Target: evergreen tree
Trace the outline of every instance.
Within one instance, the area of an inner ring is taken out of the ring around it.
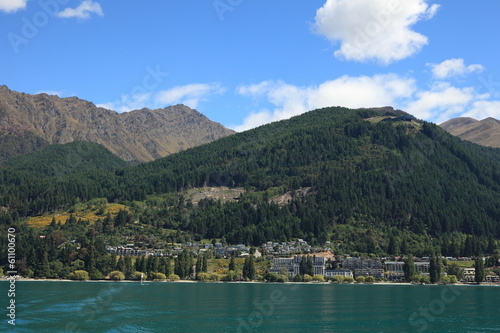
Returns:
[[[394,236],[391,236],[389,242],[388,246],[387,253],[391,255],[398,255],[399,253],[399,246],[397,241]]]
[[[476,257],[475,262],[475,281],[476,283],[480,283],[484,281],[486,277],[486,273],[483,259],[480,257]]]
[[[495,241],[493,238],[493,237],[490,236],[488,242],[488,244],[486,252],[491,255],[494,253],[496,248]]]
[[[405,277],[406,282],[411,282],[411,278],[415,275],[416,275],[416,268],[414,262],[413,255],[411,254],[409,254],[407,259],[404,261],[403,270]]]
[[[171,275],[172,273],[172,266],[171,259],[169,256],[166,260],[165,272],[164,272],[167,277]]]
[[[307,256],[307,274],[311,276],[315,275],[314,274],[314,269],[313,258],[309,256]]]
[[[206,272],[208,272],[208,253],[205,253],[203,256],[203,263],[201,271]]]
[[[125,272],[126,268],[126,265],[125,260],[123,254],[118,260],[116,264],[116,270],[121,272]]]
[[[141,256],[140,267],[139,271],[145,273],[147,270],[147,258],[145,256]]]
[[[429,272],[430,276],[430,282],[433,283],[438,283],[441,279],[441,270],[442,272],[441,263],[441,258],[438,256],[432,255],[430,262]]]
[[[125,256],[124,263],[124,270],[122,271],[124,274],[126,278],[130,278],[134,272],[133,266],[132,264],[132,260],[131,256]]]
[[[307,265],[307,260],[305,256],[302,256],[299,266],[299,275],[304,276],[306,274],[308,274]]]
[[[185,250],[178,254],[177,258],[175,260],[174,269],[174,273],[183,279],[189,278],[192,272],[193,268],[193,258],[190,252],[186,249]]]
[[[229,271],[235,271],[236,269],[235,261],[234,256],[231,256],[231,257],[228,268]]]
[[[251,255],[246,258],[245,257],[245,261],[243,269],[243,278],[245,279],[254,280],[255,278],[255,271],[254,260],[253,255]]]
[[[45,252],[43,253],[43,257],[38,274],[36,274],[40,277],[49,278],[51,277],[50,267],[48,258],[48,254],[49,253]]]
[[[88,254],[85,263],[85,268],[87,272],[88,272],[92,279],[95,273],[96,269],[96,257],[97,255],[95,247],[93,243],[90,243],[88,249]]]
[[[137,257],[134,264],[135,268],[135,271],[139,271],[140,272],[142,268],[142,263],[141,263],[144,257],[142,256],[138,257]]]

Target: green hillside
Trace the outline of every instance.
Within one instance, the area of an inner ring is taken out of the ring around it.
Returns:
[[[10,158],[17,156],[34,152],[48,145],[48,142],[31,134],[21,135],[7,134],[0,132],[0,163]]]
[[[326,108],[224,138],[153,162],[125,168],[119,163],[97,171],[80,168],[59,174],[49,167],[42,170],[50,177],[31,177],[29,186],[20,178],[14,187],[17,172],[4,170],[0,206],[9,207],[3,219],[47,212],[96,197],[105,197],[110,202],[120,202],[132,207],[135,220],[154,229],[174,230],[185,239],[226,238],[228,242],[259,245],[268,240],[283,241],[302,237],[313,243],[330,240],[340,249],[370,253],[428,253],[429,248],[438,247],[450,254],[485,251],[492,238],[500,239],[500,150],[467,143],[448,134],[436,125],[398,116],[385,110],[351,110],[343,108]],[[205,198],[195,206],[181,194],[183,190],[202,186],[226,186],[246,189],[240,198],[223,203]],[[272,202],[273,198],[285,194],[290,195],[290,202],[279,205]],[[28,167],[19,167],[29,174]]]
[[[91,169],[101,169],[109,171],[125,167],[127,163],[100,145],[88,142],[78,141],[60,145],[50,145],[39,151],[9,159],[1,164],[5,168],[20,171],[29,172],[31,177],[33,175],[44,177],[50,177],[67,175]]]
[[[115,170],[126,167],[127,163],[111,153],[100,145],[87,142],[74,142],[62,145],[50,145],[34,153],[13,157],[0,164],[0,206],[6,207],[0,217],[6,218],[10,220],[25,216],[36,215],[59,208],[67,207],[78,201],[86,201],[107,194],[105,188],[111,188],[108,183]]]

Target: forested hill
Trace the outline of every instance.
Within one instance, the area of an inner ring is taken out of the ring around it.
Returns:
[[[107,197],[109,201],[145,200],[148,195],[175,192],[194,187],[215,186],[243,187],[247,190],[240,200],[223,204],[207,200],[195,207],[188,205],[181,215],[166,211],[149,219],[154,225],[186,231],[195,237],[212,238],[225,236],[229,242],[260,244],[267,240],[287,240],[295,237],[319,240],[339,239],[355,242],[367,252],[371,252],[402,232],[442,239],[457,234],[500,238],[500,150],[463,142],[433,124],[419,121],[403,113],[389,110],[351,110],[343,108],[326,108],[228,137],[151,162],[110,172],[82,173],[31,180],[29,186],[14,186],[13,173],[3,175],[0,202],[5,216],[36,214],[96,197]],[[307,195],[291,195],[291,201],[281,207],[269,202],[275,196],[308,187]]]
[[[59,145],[50,145],[39,151],[29,154],[14,157],[0,164],[0,166],[18,173],[22,172],[27,174],[28,177],[47,177],[51,178],[66,175],[72,175],[79,172],[86,172],[101,169],[110,172],[126,167],[127,163],[115,155],[99,144],[81,141]]]

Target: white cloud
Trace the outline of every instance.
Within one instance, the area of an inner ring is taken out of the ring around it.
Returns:
[[[426,0],[327,0],[323,7],[317,10],[315,21],[315,31],[335,43],[340,42],[340,48],[334,53],[337,58],[358,61],[375,60],[386,64],[406,58],[420,51],[422,47],[428,43],[427,37],[412,30],[412,26],[419,21],[432,18],[437,12],[439,5],[429,5]]]
[[[54,95],[60,97],[64,96],[63,95],[63,91],[52,91],[49,90],[45,91],[39,91],[34,94],[40,94],[44,93],[50,95]]]
[[[471,73],[484,71],[484,66],[477,64],[466,66],[464,61],[461,57],[456,59],[450,59],[443,62],[439,64],[426,64],[432,68],[432,72],[434,77],[438,79],[447,79],[452,77],[463,76]]]
[[[122,95],[120,100],[113,102],[97,104],[98,107],[101,107],[119,112],[128,112],[134,110],[141,109],[146,107],[151,106],[151,100],[153,93],[139,93],[134,95]]]
[[[292,117],[314,109],[330,106],[340,106],[354,108],[394,105],[402,104],[402,99],[411,97],[415,90],[415,83],[413,78],[403,78],[393,74],[382,75],[354,77],[344,76],[335,80],[324,82],[318,86],[300,87],[280,81],[265,81],[258,84],[240,87],[237,93],[255,98],[264,98],[273,106],[274,110],[263,109],[248,116],[241,125],[235,127],[235,131],[243,131],[267,123]]]
[[[428,91],[422,91],[417,94],[416,99],[408,101],[408,102],[404,109],[409,113],[414,115],[419,118],[434,121],[440,123],[449,119],[459,116],[464,113],[470,104],[477,96],[473,88],[457,88],[444,83],[440,83]]]
[[[17,11],[21,9],[25,9],[28,0],[0,0],[0,11],[3,11],[8,13],[12,13]]]
[[[418,89],[416,79],[409,77],[404,77],[394,74],[353,77],[345,76],[314,86],[301,87],[281,81],[265,81],[255,84],[242,86],[237,89],[238,94],[252,98],[256,104],[263,106],[246,117],[241,125],[231,127],[238,131],[244,131],[271,122],[289,118],[319,108],[333,106],[339,106],[353,108],[392,106],[414,115],[418,118],[437,123],[441,123],[454,117],[472,117],[478,119],[489,117],[500,119],[500,100],[493,100],[494,96],[490,94],[482,94],[474,87],[457,87],[447,82],[441,81],[435,81],[430,89]]]
[[[101,7],[99,3],[88,0],[84,0],[78,7],[74,8],[67,8],[60,12],[56,14],[57,17],[66,18],[72,18],[74,17],[82,19],[88,19],[93,13],[99,16],[103,16],[104,15]]]
[[[224,93],[224,89],[217,83],[211,84],[190,84],[182,86],[178,86],[173,88],[155,93],[151,92],[143,92],[132,94],[122,95],[120,100],[112,102],[98,104],[97,106],[120,112],[128,112],[134,110],[145,108],[161,108],[172,105],[179,104],[183,104],[192,108],[197,108],[199,103],[214,95],[219,95]]]
[[[477,101],[472,104],[471,109],[461,116],[466,117],[471,117],[480,120],[490,117],[497,118],[495,119],[500,120],[500,101]]]
[[[219,84],[216,83],[212,84],[191,84],[182,86],[178,86],[171,89],[159,92],[156,96],[155,100],[157,104],[166,104],[170,105],[175,104],[184,104],[192,108],[197,108],[199,102],[206,99],[209,95],[219,95],[224,93],[224,90]]]

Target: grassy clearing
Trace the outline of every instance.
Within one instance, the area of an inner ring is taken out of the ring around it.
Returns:
[[[72,215],[77,219],[87,220],[93,223],[100,219],[106,217],[108,213],[114,218],[120,210],[130,210],[127,206],[119,204],[78,204],[67,212],[59,212],[52,214],[47,214],[35,217],[30,217],[27,222],[31,227],[38,228],[43,228],[49,225],[55,217],[56,223],[65,224],[68,218]]]

